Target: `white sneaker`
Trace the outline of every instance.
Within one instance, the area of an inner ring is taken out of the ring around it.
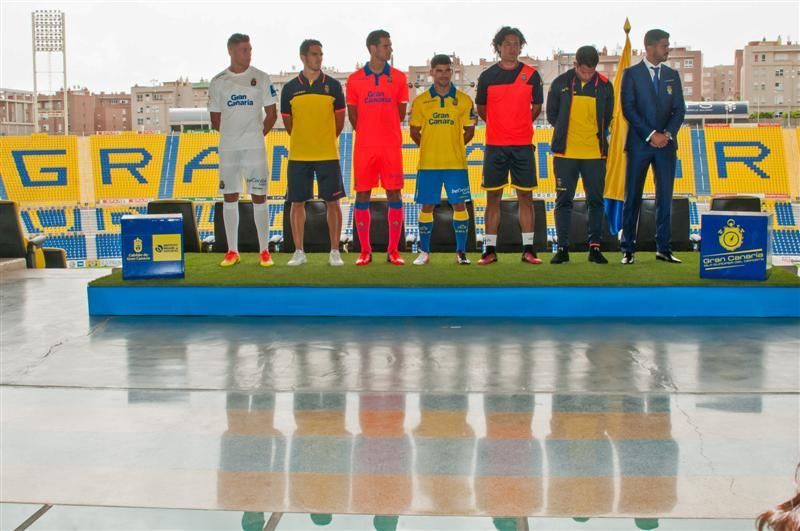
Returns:
[[[429,263],[429,253],[424,252],[420,252],[417,258],[414,260],[413,265],[425,265]]]
[[[329,254],[329,264],[332,266],[343,266],[344,263],[338,250],[331,250]]]
[[[298,266],[306,263],[307,259],[306,254],[301,250],[296,250],[287,265],[292,266]]]

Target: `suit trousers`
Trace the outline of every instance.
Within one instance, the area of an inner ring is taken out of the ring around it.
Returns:
[[[627,157],[625,195],[621,247],[622,252],[635,252],[638,220],[640,213],[643,190],[648,169],[652,166],[653,170],[656,196],[656,246],[658,252],[671,252],[671,209],[677,160],[677,152],[675,143],[671,142],[661,150],[648,145],[645,149],[627,150]]]

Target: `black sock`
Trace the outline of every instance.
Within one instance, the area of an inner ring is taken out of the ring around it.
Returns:
[[[533,246],[532,244],[528,244],[523,246],[523,253],[527,253],[528,252],[533,253],[534,251]]]
[[[484,254],[496,254],[495,246],[491,246],[487,245],[485,248],[485,250]]]

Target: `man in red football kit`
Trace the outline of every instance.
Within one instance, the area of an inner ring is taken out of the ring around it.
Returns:
[[[388,216],[389,228],[388,261],[395,265],[403,265],[404,261],[400,256],[398,248],[403,220],[402,190],[403,186],[402,145],[401,123],[405,115],[409,97],[406,75],[389,64],[392,54],[392,45],[389,33],[383,30],[375,30],[368,35],[366,42],[370,55],[370,60],[366,65],[349,76],[346,85],[346,100],[349,119],[356,133],[353,160],[356,196],[354,218],[361,249],[356,265],[368,265],[372,260],[370,238],[370,216],[369,205],[372,189],[381,186],[385,190],[389,205]]]

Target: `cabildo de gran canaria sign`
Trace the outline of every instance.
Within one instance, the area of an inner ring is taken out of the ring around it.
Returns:
[[[158,215],[125,215],[121,217],[122,240],[122,259],[123,279],[166,278],[184,278],[183,233],[183,217],[179,214],[160,214]]]
[[[714,211],[701,215],[701,249],[700,278],[754,280],[766,280],[771,266],[771,247],[770,249],[772,218],[772,213]]]

